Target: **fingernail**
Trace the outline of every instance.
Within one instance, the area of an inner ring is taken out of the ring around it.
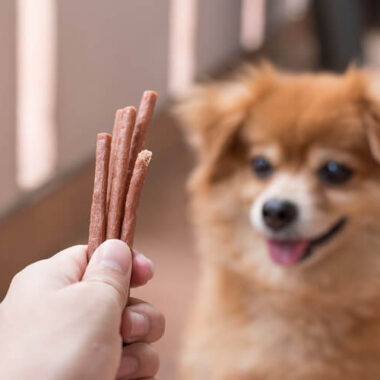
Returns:
[[[119,377],[130,376],[137,372],[138,366],[138,362],[136,358],[131,356],[122,356],[118,373]]]
[[[98,249],[100,250],[99,254],[99,264],[103,266],[114,270],[119,272],[123,274],[127,274],[131,265],[130,260],[131,260],[130,251],[127,245],[120,240],[112,239],[104,242]]]
[[[137,313],[133,311],[129,311],[130,315],[130,321],[131,325],[130,330],[130,335],[127,340],[128,343],[136,341],[137,339],[142,337],[148,334],[150,326],[149,325],[149,320],[145,315]]]

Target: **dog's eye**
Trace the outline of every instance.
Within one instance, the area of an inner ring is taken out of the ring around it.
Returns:
[[[353,170],[343,164],[339,163],[335,161],[329,161],[319,169],[318,174],[319,178],[324,182],[330,184],[341,184],[349,180],[353,174]]]
[[[265,178],[271,175],[273,171],[273,168],[269,161],[264,157],[262,156],[257,156],[252,159],[252,164],[253,170],[256,176],[260,178]]]

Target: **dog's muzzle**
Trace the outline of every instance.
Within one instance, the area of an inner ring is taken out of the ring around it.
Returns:
[[[270,256],[275,263],[284,266],[289,266],[305,260],[311,256],[312,256],[316,248],[327,243],[334,237],[339,234],[347,223],[347,218],[342,217],[326,231],[320,235],[312,239],[284,240],[268,239],[267,242]]]

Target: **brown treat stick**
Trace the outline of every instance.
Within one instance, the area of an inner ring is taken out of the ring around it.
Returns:
[[[96,248],[105,240],[106,234],[106,204],[107,184],[109,163],[111,146],[111,135],[104,133],[97,134],[95,175],[90,218],[88,249],[87,254],[89,260]]]
[[[133,244],[134,234],[136,225],[137,213],[138,206],[141,193],[147,170],[149,164],[151,159],[152,153],[147,150],[143,150],[138,154],[135,166],[133,172],[130,185],[125,204],[124,218],[123,220],[121,236],[121,240],[125,241],[132,249]]]
[[[136,116],[136,111],[134,107],[127,107],[123,115],[120,128],[118,134],[115,161],[114,161],[108,213],[106,239],[120,239],[120,231],[123,214],[123,210],[126,194],[126,188],[127,172],[131,140]]]
[[[108,177],[107,192],[107,214],[108,212],[109,204],[111,187],[113,171],[114,161],[115,163],[116,152],[116,148],[118,136],[118,132],[120,128],[123,114],[125,111],[124,109],[120,109],[116,111],[115,117],[112,134],[112,138],[111,149],[109,165]]]
[[[128,189],[132,176],[136,159],[139,153],[144,147],[145,140],[147,129],[151,121],[157,97],[157,93],[154,91],[148,90],[144,92],[140,104],[139,108],[135,127],[132,139],[129,162],[128,167],[128,173],[126,185]]]

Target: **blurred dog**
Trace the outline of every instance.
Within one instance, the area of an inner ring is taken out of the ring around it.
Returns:
[[[374,380],[380,378],[380,107],[366,74],[352,68],[343,75],[282,73],[267,64],[255,68],[251,68],[229,82],[208,84],[195,89],[178,107],[178,113],[186,129],[190,143],[198,156],[198,164],[191,178],[192,218],[199,238],[202,269],[196,304],[187,333],[182,361],[183,380]]]

